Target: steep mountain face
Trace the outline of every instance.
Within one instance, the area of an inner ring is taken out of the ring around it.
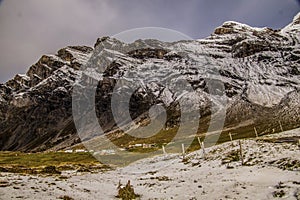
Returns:
[[[299,41],[300,21],[299,13],[291,24],[280,30],[274,30],[267,28],[255,28],[235,22],[226,22],[215,30],[213,34],[206,39],[168,43],[155,40],[138,40],[131,44],[124,43],[112,38],[99,38],[94,47],[78,46],[71,46],[59,50],[56,55],[43,55],[38,62],[30,67],[26,75],[18,75],[4,84],[0,84],[0,150],[42,151],[52,148],[63,148],[80,142],[75,126],[72,111],[72,97],[74,85],[84,94],[91,92],[87,86],[96,82],[95,104],[97,116],[100,124],[106,132],[116,127],[116,120],[112,113],[111,103],[112,93],[119,95],[120,100],[126,92],[120,90],[114,92],[119,80],[125,80],[130,84],[143,80],[136,89],[130,99],[129,114],[134,119],[148,118],[148,110],[152,105],[159,104],[167,110],[167,127],[178,126],[181,115],[180,109],[185,106],[192,111],[195,105],[199,109],[201,117],[198,132],[203,134],[207,129],[207,124],[211,118],[211,114],[226,109],[225,130],[233,131],[240,134],[252,130],[254,126],[262,133],[271,133],[279,130],[278,121],[286,129],[297,127],[300,121],[300,45]],[[184,105],[179,106],[176,92],[177,84],[182,80],[186,80],[194,91],[186,91]],[[161,80],[172,80],[175,84],[173,89],[160,84]],[[211,90],[209,83],[211,79],[216,80],[223,86],[216,86]],[[100,66],[110,63],[104,71]],[[91,123],[91,131],[94,124],[87,118],[86,123]],[[79,111],[85,111],[89,109],[79,107]],[[93,136],[88,133],[85,139],[89,139]],[[220,100],[222,96],[226,97],[226,101]],[[120,112],[120,120],[124,113]],[[92,101],[86,98],[86,102]]]
[[[90,56],[93,48],[89,47],[68,47],[58,51],[57,55],[43,55],[38,62],[30,67],[26,75],[16,75],[15,78],[1,85],[1,132],[0,136],[1,148],[4,150],[32,150],[36,148],[43,150],[51,146],[64,142],[68,145],[81,141],[76,136],[76,130],[73,124],[71,105],[71,98],[72,86],[76,78],[79,74],[77,70],[84,63],[86,63]]]

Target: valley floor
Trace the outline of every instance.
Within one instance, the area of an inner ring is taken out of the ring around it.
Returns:
[[[300,129],[293,130],[259,138],[242,140],[242,152],[244,164],[242,166],[238,141],[229,142],[211,147],[206,149],[205,160],[201,150],[191,153],[183,160],[181,155],[169,154],[141,160],[124,167],[109,171],[96,173],[64,171],[62,175],[55,176],[27,175],[4,173],[0,173],[0,199],[6,200],[11,199],[69,199],[81,200],[90,199],[116,199],[118,182],[126,184],[129,179],[135,191],[143,199],[219,199],[287,199],[300,199],[300,148],[298,141],[300,134]]]

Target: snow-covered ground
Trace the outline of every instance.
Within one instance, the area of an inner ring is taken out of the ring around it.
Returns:
[[[278,138],[291,138],[300,136],[300,129],[293,130],[259,138],[242,140],[242,152],[245,165],[242,165],[238,155],[240,147],[238,141],[229,142],[211,147],[206,149],[205,160],[203,157],[203,152],[200,150],[187,155],[184,163],[181,155],[164,155],[138,161],[128,166],[111,171],[96,173],[85,173],[63,172],[62,176],[43,176],[23,175],[4,173],[0,173],[0,199],[57,199],[62,196],[66,195],[75,199],[114,199],[117,194],[117,188],[119,181],[125,185],[129,179],[136,193],[141,195],[141,199],[246,199],[275,199],[281,197],[274,197],[282,195],[282,199],[300,199],[300,147],[295,143],[283,142],[285,143],[275,143],[267,140]]]

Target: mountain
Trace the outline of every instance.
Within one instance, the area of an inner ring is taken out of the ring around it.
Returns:
[[[56,55],[43,55],[38,62],[31,66],[25,75],[17,75],[6,83],[0,85],[0,150],[42,151],[50,149],[60,149],[71,146],[99,135],[95,134],[95,121],[91,118],[95,104],[97,120],[105,132],[116,138],[122,138],[125,134],[120,132],[117,125],[128,125],[128,115],[137,122],[132,127],[149,123],[151,114],[148,110],[154,105],[159,105],[166,109],[166,121],[163,130],[179,127],[185,113],[189,113],[186,120],[194,124],[199,122],[198,134],[202,134],[208,131],[222,130],[223,135],[229,132],[236,133],[240,137],[247,136],[255,127],[260,134],[271,133],[294,128],[299,126],[300,100],[300,45],[299,40],[300,12],[290,24],[280,30],[273,30],[269,28],[253,28],[247,25],[235,22],[226,22],[205,39],[174,42],[170,43],[154,40],[138,40],[129,44],[107,37],[99,38],[94,47],[80,46],[70,46],[59,50]],[[125,100],[132,93],[128,101],[129,113],[123,112],[121,102],[119,110],[111,107],[112,98],[115,94],[117,100]],[[138,84],[134,91],[125,90],[121,86]],[[78,123],[85,123],[84,129],[77,135]],[[162,83],[173,82],[173,86],[167,87]],[[159,120],[162,115],[159,110],[156,116]],[[85,98],[84,95],[91,95],[94,99]],[[197,108],[200,112],[200,120],[197,116]],[[190,84],[183,88],[179,88],[186,83]],[[215,123],[213,130],[209,126]]]

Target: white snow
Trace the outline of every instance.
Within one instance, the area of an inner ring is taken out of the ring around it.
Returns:
[[[64,195],[67,195],[76,199],[114,199],[117,194],[117,186],[119,181],[125,185],[129,179],[136,192],[141,195],[141,199],[259,199],[273,199],[273,192],[282,190],[285,192],[283,199],[296,199],[295,194],[300,194],[299,185],[300,180],[299,167],[294,170],[281,170],[277,164],[271,161],[277,161],[281,159],[295,160],[300,161],[299,146],[289,143],[274,143],[261,141],[263,139],[296,136],[300,136],[300,129],[295,129],[277,134],[261,137],[258,139],[250,139],[242,140],[242,144],[244,161],[248,161],[248,166],[242,166],[239,160],[230,162],[227,164],[222,164],[222,160],[226,160],[229,153],[239,149],[238,141],[229,142],[211,147],[206,148],[206,160],[202,159],[202,150],[187,155],[187,161],[182,163],[182,156],[175,154],[169,154],[141,160],[122,168],[106,172],[92,173],[77,173],[73,171],[65,171],[62,175],[69,178],[62,180],[55,177],[49,177],[3,173],[0,174],[0,181],[7,181],[11,184],[6,187],[0,188],[0,199],[9,199],[18,197],[28,199],[54,199]]]
[[[279,104],[282,99],[288,93],[293,90],[292,88],[280,87],[272,85],[266,85],[256,84],[254,83],[250,85],[248,90],[247,93],[249,100],[253,102],[254,103],[267,107],[271,107],[276,105]]]

